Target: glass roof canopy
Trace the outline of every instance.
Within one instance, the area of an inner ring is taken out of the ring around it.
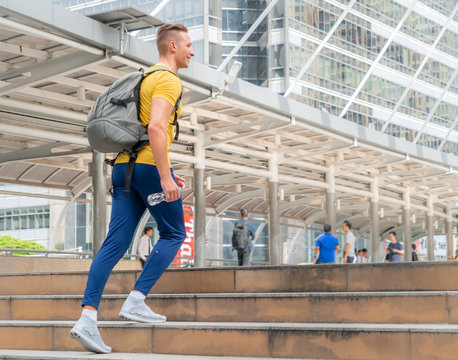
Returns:
[[[254,213],[268,214],[267,181],[279,181],[280,215],[285,219],[296,219],[307,224],[324,222],[326,217],[323,202],[331,186],[328,180],[331,172],[335,178],[334,189],[338,203],[338,222],[349,217],[360,232],[369,232],[367,221],[369,202],[376,198],[384,210],[380,225],[397,223],[404,206],[410,206],[417,219],[417,228],[421,231],[421,219],[431,210],[440,222],[455,213],[458,196],[458,157],[383,133],[376,129],[363,126],[238,79],[226,86],[224,73],[194,62],[191,67],[181,72],[184,90],[180,140],[172,145],[171,158],[175,169],[192,181],[193,165],[201,161],[193,152],[196,147],[203,149],[207,180],[206,205],[217,214],[245,206]],[[84,130],[87,112],[99,94],[113,81],[126,73],[155,62],[157,57],[154,47],[136,38],[130,37],[122,56],[119,51],[120,32],[91,19],[45,2],[18,0],[0,7],[0,70],[1,91],[0,104],[0,182],[63,188],[75,196],[91,187],[88,171],[91,156]],[[188,190],[183,193],[184,203],[193,204],[193,192]]]

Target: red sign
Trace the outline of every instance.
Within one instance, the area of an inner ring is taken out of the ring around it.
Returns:
[[[190,267],[194,265],[194,235],[193,230],[194,220],[193,211],[192,207],[188,206],[183,206],[184,213],[184,217],[186,233],[186,238],[184,242],[178,252],[174,260],[174,267]]]

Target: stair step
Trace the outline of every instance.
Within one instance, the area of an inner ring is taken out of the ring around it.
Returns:
[[[85,360],[89,359],[116,360],[189,360],[252,360],[252,357],[230,357],[181,355],[172,355],[145,353],[121,353],[99,354],[95,355],[89,352],[71,351],[49,351],[27,350],[0,350],[0,360],[21,359],[26,360],[30,359],[51,360]],[[257,357],[256,360],[266,360],[271,358]],[[290,358],[287,360],[295,360]],[[312,359],[304,359],[307,360],[314,360]]]
[[[432,291],[434,292],[351,292],[329,293],[264,293],[178,294],[153,294],[148,296],[146,302],[155,312],[166,315],[169,321],[210,321],[223,322],[227,321],[280,322],[299,323],[303,322],[342,323],[360,322],[367,323],[441,323],[458,324],[458,292]],[[0,319],[7,320],[76,320],[80,317],[82,295],[19,295],[17,296],[0,296]],[[99,311],[99,320],[118,320],[118,313],[127,295],[103,295]]]
[[[458,290],[458,285],[455,279],[458,277],[458,265],[454,262],[416,262],[418,263],[380,264],[318,265],[304,266],[270,266],[237,268],[233,267],[204,269],[169,269],[153,288],[153,293],[218,293],[315,292],[398,291],[451,291]],[[73,273],[43,274],[0,274],[0,295],[43,294],[83,294],[87,279],[87,272],[71,272]],[[141,271],[130,270],[128,271],[116,271],[110,276],[105,293],[118,294],[130,292]]]
[[[114,352],[150,352],[180,355],[276,357],[298,358],[370,360],[400,360],[411,359],[420,360],[443,359],[455,359],[458,352],[458,325],[434,324],[369,324],[275,323],[169,322],[161,324],[142,324],[130,322],[116,321],[118,322],[100,322],[99,329],[106,344],[112,346]],[[0,321],[0,348],[66,351],[81,351],[80,345],[68,335],[74,322],[64,321]]]

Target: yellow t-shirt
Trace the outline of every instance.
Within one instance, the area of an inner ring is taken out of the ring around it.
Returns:
[[[181,80],[169,71],[157,71],[147,76],[142,82],[140,89],[140,118],[142,125],[146,126],[150,120],[151,103],[153,98],[162,98],[168,101],[173,107],[180,95],[182,90],[181,85]],[[136,163],[156,165],[152,151],[149,144],[139,151]],[[175,113],[171,113],[167,127],[167,132],[168,138],[167,151],[169,151],[175,132],[175,126],[171,124],[174,122]],[[117,158],[115,163],[125,163],[129,161],[129,156],[125,153],[121,153]],[[181,101],[177,111],[178,118],[181,115]],[[158,64],[153,67],[162,66],[168,67],[163,64]],[[169,166],[171,166],[170,158],[169,160]]]

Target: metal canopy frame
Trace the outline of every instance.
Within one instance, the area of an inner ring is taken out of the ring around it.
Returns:
[[[418,224],[427,217],[432,194],[434,216],[441,222],[447,220],[450,212],[455,214],[458,197],[458,160],[456,156],[406,141],[334,116],[238,79],[227,86],[224,73],[198,63],[192,63],[190,68],[180,71],[183,82],[183,106],[180,124],[180,141],[172,144],[171,159],[176,171],[192,181],[194,165],[204,166],[206,179],[206,206],[215,210],[217,214],[227,210],[237,211],[241,205],[247,206],[251,212],[267,214],[269,206],[267,192],[269,180],[278,180],[280,217],[302,221],[303,225],[325,222],[324,200],[327,191],[335,190],[339,222],[346,218],[355,218],[354,227],[368,232],[367,217],[370,200],[378,200],[386,218],[396,219],[408,205]],[[17,0],[13,2],[0,2],[0,41],[11,46],[4,47],[0,53],[0,80],[4,96],[0,97],[0,183],[26,184],[64,189],[76,194],[89,189],[88,166],[92,158],[84,130],[86,114],[96,98],[114,80],[127,73],[159,61],[156,49],[151,45],[131,36],[125,49],[120,49],[120,31],[79,14],[54,6],[49,2]],[[183,197],[186,204],[193,204],[193,190],[184,190]],[[73,69],[64,63],[74,55]],[[333,182],[328,179],[330,166],[334,169]],[[225,88],[224,94],[212,96],[220,88]]]

